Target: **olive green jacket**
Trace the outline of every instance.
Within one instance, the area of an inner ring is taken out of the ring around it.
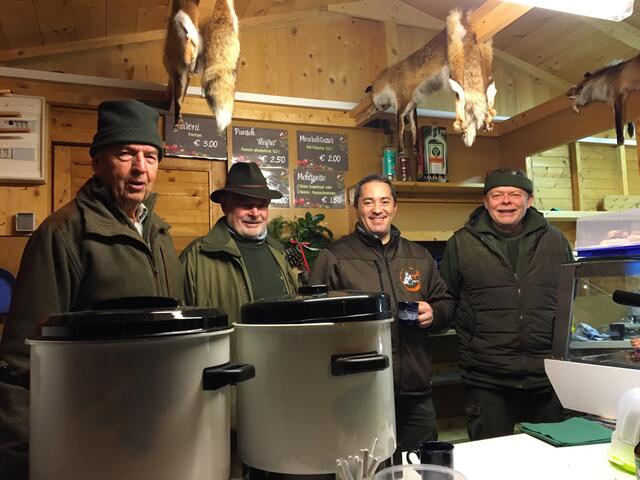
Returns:
[[[251,282],[257,280],[250,278],[240,252],[228,229],[226,222],[223,216],[206,235],[195,240],[180,254],[180,259],[183,264],[185,282],[184,287],[184,298],[187,305],[219,308],[228,314],[230,324],[240,322],[240,309],[242,305],[253,300]],[[287,293],[292,294],[296,292],[298,285],[297,276],[284,257],[281,246],[268,236],[266,242],[279,268]]]
[[[0,345],[0,456],[0,478],[22,478],[22,470],[7,470],[14,476],[5,476],[3,468],[12,462],[7,458],[26,460],[26,443],[28,431],[28,391],[23,387],[28,383],[29,349],[24,339],[37,335],[37,324],[52,314],[89,309],[96,302],[114,298],[132,296],[165,296],[182,297],[182,273],[169,231],[169,226],[154,213],[155,195],[151,195],[144,203],[150,211],[143,222],[144,239],[117,205],[110,192],[97,177],[92,177],[81,188],[75,199],[46,218],[30,238],[23,254],[11,306]]]

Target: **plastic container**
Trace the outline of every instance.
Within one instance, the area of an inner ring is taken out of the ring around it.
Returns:
[[[405,465],[390,467],[379,471],[373,478],[373,480],[467,480],[465,476],[460,472],[444,466],[421,464],[415,465]]]
[[[636,473],[636,469],[634,451],[640,437],[640,388],[636,387],[625,392],[620,398],[618,408],[616,427],[612,435],[611,445],[608,457],[611,462],[621,467],[631,473]]]
[[[579,257],[616,256],[640,255],[640,209],[632,209],[627,211],[606,213],[579,218],[576,227],[576,249]]]

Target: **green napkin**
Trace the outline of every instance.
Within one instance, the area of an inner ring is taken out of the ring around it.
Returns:
[[[562,422],[552,423],[521,423],[521,431],[556,446],[564,446],[585,445],[603,443],[607,443],[611,441],[612,431],[605,427],[597,423],[581,417],[574,417]]]

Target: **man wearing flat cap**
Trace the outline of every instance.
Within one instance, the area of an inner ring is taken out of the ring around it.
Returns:
[[[282,247],[267,235],[270,200],[283,197],[280,193],[270,188],[256,163],[235,163],[228,172],[225,186],[211,194],[211,200],[221,205],[224,215],[205,236],[194,240],[180,255],[185,275],[184,301],[190,305],[219,307],[228,314],[230,322],[239,322],[240,306],[254,300],[276,297],[297,292],[297,277],[283,256]]]
[[[487,173],[484,185],[484,204],[473,212],[464,227],[456,232],[448,242],[440,267],[440,272],[456,302],[454,321],[458,339],[459,363],[466,390],[465,412],[467,417],[469,438],[475,440],[512,434],[517,422],[552,422],[562,420],[563,410],[544,371],[544,359],[551,354],[551,344],[556,305],[560,264],[574,260],[571,248],[561,232],[549,224],[533,206],[533,182],[520,170],[501,168]]]
[[[52,314],[89,309],[97,302],[120,297],[143,296],[161,296],[182,297],[182,272],[167,225],[153,211],[156,198],[152,191],[162,154],[162,141],[158,133],[158,115],[156,111],[135,100],[104,101],[99,105],[97,130],[90,148],[94,174],[81,188],[73,200],[46,218],[30,238],[23,254],[10,309],[0,345],[0,478],[27,479],[29,368],[29,350],[24,338],[37,336],[37,323]]]

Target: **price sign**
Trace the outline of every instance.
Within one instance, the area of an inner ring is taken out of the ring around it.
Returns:
[[[314,132],[297,131],[297,167],[303,169],[348,171],[348,147],[347,136],[342,134],[330,134]]]
[[[345,207],[345,197],[344,176],[344,172],[309,170],[296,169],[294,173],[295,200],[294,205],[297,208],[320,208],[337,209]]]
[[[288,134],[287,130],[251,127],[236,127],[232,127],[233,156],[232,160],[234,163],[252,161],[263,167],[271,167],[288,168]]]
[[[174,121],[173,114],[166,114],[164,119],[165,127],[165,143],[164,147],[166,156],[177,157],[212,159],[227,159],[227,147],[226,132],[219,134],[217,130],[217,126],[214,118],[189,115],[183,115],[184,123],[175,130],[173,128]]]

